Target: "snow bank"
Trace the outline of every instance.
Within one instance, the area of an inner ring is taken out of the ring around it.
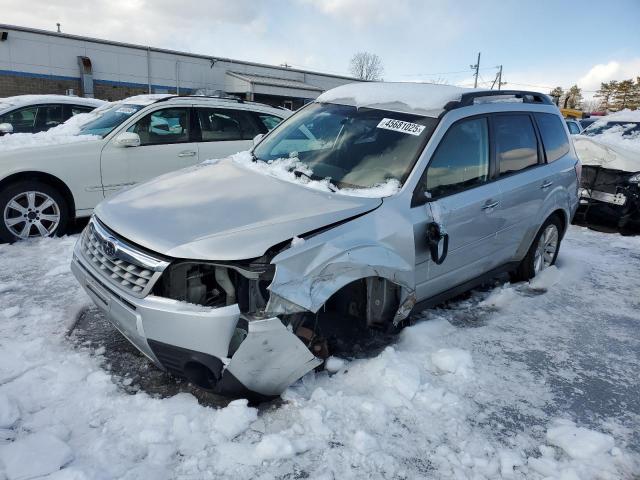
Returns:
[[[339,188],[331,183],[329,179],[318,180],[308,179],[314,173],[308,166],[295,157],[278,159],[267,162],[259,161],[254,161],[250,151],[244,151],[230,156],[231,160],[244,167],[254,171],[320,191],[352,196],[375,198],[385,197],[393,195],[399,191],[401,186],[399,180],[391,179],[384,183],[378,184],[368,188]],[[206,160],[201,164],[208,165],[214,165],[220,160]],[[298,177],[295,172],[303,173]]]
[[[435,117],[441,113],[448,102],[460,100],[462,94],[474,90],[454,86],[428,83],[376,82],[362,82],[344,85],[330,90],[320,95],[316,101],[321,102],[344,104],[359,107],[366,107],[383,109],[388,108],[398,108],[398,105],[404,106],[404,110]]]

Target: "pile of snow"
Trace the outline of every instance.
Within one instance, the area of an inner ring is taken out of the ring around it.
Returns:
[[[561,259],[562,280],[543,293],[523,283],[505,287],[513,292],[508,309],[497,310],[480,306],[487,293],[480,291],[448,308],[425,311],[420,322],[404,330],[394,344],[371,358],[334,359],[327,362],[332,372],[311,372],[286,391],[280,400],[257,410],[241,399],[219,408],[200,405],[193,395],[182,393],[166,399],[122,389],[123,379],[109,369],[102,345],[74,345],[65,334],[76,310],[90,301],[68,270],[75,238],[54,238],[0,246],[0,311],[18,308],[18,313],[0,320],[0,479],[17,480],[52,474],[52,478],[102,479],[228,478],[247,479],[296,478],[331,479],[370,478],[579,479],[584,480],[632,478],[640,472],[640,438],[637,431],[637,397],[616,397],[620,392],[637,390],[637,359],[633,354],[635,325],[639,322],[637,286],[640,281],[640,238],[620,237],[613,243],[603,234],[571,227],[564,238]],[[581,392],[595,384],[595,402],[585,411]],[[613,353],[608,343],[623,326]],[[604,408],[596,409],[603,395],[612,395]],[[586,349],[584,338],[597,337]]]
[[[445,105],[451,101],[459,101],[463,93],[471,92],[475,90],[450,85],[410,82],[362,82],[340,86],[323,93],[317,98],[318,102],[334,103],[362,107],[385,109],[401,109],[424,115],[436,117],[443,111]]]
[[[244,167],[257,172],[320,191],[352,196],[374,198],[388,197],[397,193],[401,186],[398,180],[392,179],[368,188],[339,188],[331,183],[329,179],[315,180],[308,178],[314,172],[296,157],[282,158],[266,162],[262,161],[254,161],[250,151],[244,151],[230,156],[231,160]],[[220,160],[206,160],[201,164],[208,165],[215,165]],[[295,175],[299,171],[304,175]]]

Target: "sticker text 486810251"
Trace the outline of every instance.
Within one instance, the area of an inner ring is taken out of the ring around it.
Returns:
[[[419,124],[398,120],[386,118],[383,118],[376,127],[379,128],[395,131],[416,136],[419,136],[425,128],[425,126]]]

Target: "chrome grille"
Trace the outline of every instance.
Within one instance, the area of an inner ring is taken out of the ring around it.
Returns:
[[[161,259],[153,257],[128,243],[110,232],[96,220],[92,219],[82,234],[81,243],[81,253],[84,258],[106,281],[132,295],[141,298],[146,296],[169,263]]]

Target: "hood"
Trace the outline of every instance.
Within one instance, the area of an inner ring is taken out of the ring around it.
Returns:
[[[101,203],[95,210],[96,215],[103,223],[123,237],[152,251],[172,257],[207,260],[239,260],[260,257],[272,246],[318,228],[373,210],[383,202],[378,198],[362,198],[323,192],[253,171],[227,159],[212,165],[201,165],[165,175],[127,190]]]
[[[597,139],[598,137],[590,137],[582,135],[575,135],[573,139],[576,152],[582,164],[590,166],[600,166],[609,169],[617,170],[634,173],[640,171],[640,150],[633,149],[619,144],[608,143]]]

